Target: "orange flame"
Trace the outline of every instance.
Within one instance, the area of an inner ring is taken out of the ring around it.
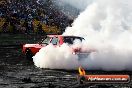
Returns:
[[[84,69],[80,66],[78,69],[80,75],[83,76],[86,74]]]

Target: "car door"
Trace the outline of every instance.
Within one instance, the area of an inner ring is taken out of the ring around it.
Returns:
[[[32,48],[32,51],[36,53],[43,47],[47,46],[50,42],[51,37],[46,37],[46,38],[41,40],[41,42],[39,42],[39,43],[35,45],[36,46]]]

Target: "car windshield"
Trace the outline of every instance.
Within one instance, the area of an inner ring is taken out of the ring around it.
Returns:
[[[49,44],[50,40],[50,37],[46,37],[45,39],[42,39],[41,43],[44,44]]]
[[[80,40],[81,41],[85,39],[81,37],[75,37],[67,36],[69,37],[64,37],[63,39],[64,43],[73,44],[74,42],[74,40]]]

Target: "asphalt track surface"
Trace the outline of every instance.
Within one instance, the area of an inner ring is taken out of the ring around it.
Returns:
[[[21,47],[19,46],[3,46],[1,47],[0,48],[0,84],[0,88],[70,88],[68,87],[75,88],[82,88],[80,87],[87,88],[131,88],[132,83],[130,82],[127,84],[89,84],[79,85],[77,81],[77,77],[78,73],[77,71],[56,70],[46,69],[42,69],[35,67],[33,63],[30,61],[26,60],[25,56],[21,53]],[[87,71],[88,74],[127,74],[131,75],[132,73],[132,72],[125,71],[119,72],[114,72],[96,71]]]
[[[9,45],[3,46],[4,45],[0,46],[0,88],[131,88],[132,86],[132,82],[119,84],[103,84],[105,83],[99,84],[91,84],[89,83],[81,85],[78,84],[77,79],[78,72],[77,70],[75,71],[59,70],[47,69],[41,69],[34,66],[33,62],[30,61],[26,59],[24,55],[23,55],[21,51],[21,47],[20,45],[8,46]],[[118,72],[108,71],[110,72],[104,71],[86,71],[86,73],[91,74],[127,74],[131,76],[132,78],[132,72],[128,71],[122,71]]]

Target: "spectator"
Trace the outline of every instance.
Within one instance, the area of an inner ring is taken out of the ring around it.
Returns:
[[[16,32],[21,30],[22,28],[22,33],[25,32],[28,34],[34,30],[33,21],[33,20],[37,18],[37,20],[41,22],[41,24],[39,24],[37,28],[40,30],[38,31],[43,33],[42,24],[46,24],[48,26],[53,26],[53,24],[57,26],[57,28],[64,29],[68,26],[70,21],[69,20],[66,16],[55,8],[56,6],[51,3],[55,0],[44,0],[46,1],[41,0],[32,0],[34,1],[26,0],[2,0],[0,4],[0,17],[6,18],[6,22],[4,24],[2,28],[4,32],[8,31],[8,27],[6,27],[10,25],[13,29],[13,32],[16,33]],[[21,20],[25,20],[26,21],[22,24],[24,25],[20,24]],[[43,3],[41,2],[43,1]],[[3,1],[5,2],[2,2]]]

